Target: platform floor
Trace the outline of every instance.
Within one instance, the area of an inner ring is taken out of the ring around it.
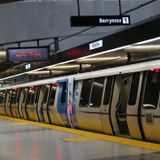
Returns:
[[[15,121],[7,120],[0,118],[0,160],[160,160],[160,152],[152,150],[135,147],[129,145],[116,143],[117,142],[105,141],[87,136],[79,135],[72,133],[49,129],[38,126],[33,125],[23,122],[23,123]]]

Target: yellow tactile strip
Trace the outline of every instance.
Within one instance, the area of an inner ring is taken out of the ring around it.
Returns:
[[[78,137],[64,138],[63,140],[71,142],[78,142],[82,141],[95,140],[95,138],[84,136],[80,136]]]
[[[14,118],[4,116],[0,116],[1,119],[11,120],[14,121],[37,126],[51,129],[60,131],[67,132],[75,134],[86,137],[93,139],[96,139],[108,141],[118,143],[132,146],[136,147],[143,148],[156,151],[160,151],[160,144],[153,143],[140,141],[139,140],[135,140],[126,138],[119,137],[107,135],[96,133],[85,131],[74,129],[68,128],[57,126],[52,125],[38,122],[36,122],[25,120]]]
[[[14,124],[13,122],[8,124],[11,126],[17,126],[22,125],[26,125],[27,123],[15,122]]]

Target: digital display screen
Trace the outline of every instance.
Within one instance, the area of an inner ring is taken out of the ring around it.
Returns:
[[[41,61],[45,61],[49,59],[49,47],[29,47],[25,48],[8,48],[7,51],[8,61],[11,62],[28,62]]]
[[[91,54],[91,53],[88,49],[88,45],[84,45],[82,46],[70,49],[66,51],[62,52],[58,54],[58,62],[61,62],[69,60],[75,59],[86,56]]]

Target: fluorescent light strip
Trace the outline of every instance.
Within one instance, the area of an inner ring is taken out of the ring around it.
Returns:
[[[124,49],[124,52],[131,52],[131,53],[135,52],[139,53],[144,52],[155,52],[160,51],[160,45],[159,44],[153,45],[154,44],[150,45],[148,44],[146,45],[134,45],[130,47]]]
[[[151,42],[158,40],[160,40],[160,37],[155,37],[157,38],[154,38],[140,42],[135,43],[135,45],[139,45]]]

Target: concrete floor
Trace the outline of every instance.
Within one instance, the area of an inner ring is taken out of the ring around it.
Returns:
[[[126,145],[94,139],[90,139],[80,140],[72,143],[72,138],[79,137],[81,136],[70,133],[47,129],[30,125],[7,120],[0,119],[0,160],[160,160],[160,152],[156,152],[140,148],[133,147]],[[66,141],[66,138],[69,138],[71,141]]]

